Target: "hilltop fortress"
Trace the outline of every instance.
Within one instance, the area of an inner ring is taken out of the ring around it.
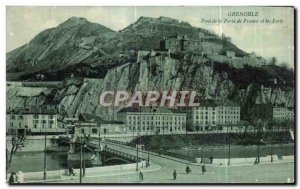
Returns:
[[[225,36],[225,33],[219,36],[210,31],[203,29],[199,29],[198,34],[193,33],[193,35],[183,34],[176,34],[162,37],[159,43],[159,47],[153,51],[160,52],[161,54],[165,54],[168,52],[170,58],[170,53],[179,53],[191,52],[204,57],[214,62],[225,63],[230,65],[236,68],[241,68],[246,65],[255,66],[262,66],[267,64],[267,60],[259,56],[254,53],[240,53],[227,47],[232,44],[231,37]],[[158,18],[145,17],[141,17],[131,26],[135,28],[144,23],[157,23],[171,25],[176,25],[184,27],[190,27],[192,26],[185,22],[180,22],[179,20],[162,16]],[[137,60],[149,54],[151,54],[150,51],[140,50],[138,54]],[[172,32],[176,33],[176,31]]]

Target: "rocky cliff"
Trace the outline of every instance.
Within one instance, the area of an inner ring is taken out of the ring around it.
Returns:
[[[164,36],[179,35],[186,35],[192,38],[199,38],[199,32],[203,33],[209,38],[206,40],[213,40],[214,42],[223,43],[224,51],[228,50],[233,51],[238,55],[247,54],[231,43],[221,40],[218,36],[208,31],[201,28],[197,28],[185,23],[163,21],[159,19],[154,18],[149,21],[140,22],[139,20],[122,30],[117,32],[99,24],[90,22],[83,18],[77,18],[73,17],[54,28],[48,29],[40,33],[27,44],[8,53],[6,61],[7,80],[12,81],[21,79],[22,80],[37,81],[37,75],[44,74],[43,80],[53,81],[62,80],[68,77],[72,74],[76,76],[86,77],[103,78],[109,69],[129,62],[133,63],[136,62],[136,54],[123,55],[128,51],[147,50],[156,49],[160,48],[160,42]]]
[[[139,90],[145,91],[152,90],[196,90],[198,95],[203,99],[230,99],[241,105],[242,109],[242,115],[246,115],[249,107],[256,103],[259,104],[270,103],[274,105],[285,105],[291,107],[294,105],[293,74],[278,70],[275,75],[275,69],[271,72],[269,67],[268,73],[265,69],[248,67],[243,69],[238,69],[232,68],[227,65],[215,63],[201,56],[187,53],[185,54],[154,54],[150,53],[138,62],[124,64],[109,70],[103,79],[95,79],[87,78],[83,79],[79,82],[65,82],[64,87],[60,88],[54,88],[7,86],[7,108],[23,107],[24,106],[28,107],[38,105],[43,105],[58,106],[70,115],[81,113],[90,113],[102,116],[107,115],[111,115],[113,111],[117,111],[119,109],[105,108],[99,106],[99,96],[103,91],[112,90],[126,90],[132,92]],[[277,78],[278,82],[273,81]]]

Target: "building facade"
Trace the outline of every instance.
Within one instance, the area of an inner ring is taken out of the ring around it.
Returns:
[[[272,116],[274,121],[279,121],[290,120],[294,120],[294,113],[293,109],[291,109],[284,107],[273,107],[273,109]]]
[[[294,119],[294,108],[292,107],[279,106],[275,106],[271,104],[255,104],[253,108],[251,113],[254,118],[263,119],[272,120],[276,122],[289,121],[293,121]]]
[[[57,118],[58,118],[58,114],[56,110],[55,109],[39,108],[41,109],[19,110],[14,110],[7,112],[6,117],[6,130],[8,134],[16,134],[20,133],[29,134],[49,133],[63,133],[66,131],[58,127]]]
[[[150,107],[142,107],[141,109],[135,108],[125,108],[119,111],[117,115],[117,119],[124,122],[129,132],[153,133],[181,133],[186,131],[186,113],[173,109],[162,107],[158,108]]]
[[[83,134],[90,135],[100,135],[104,136],[106,134],[122,134],[127,133],[127,131],[124,123],[120,121],[107,121],[97,116],[86,114],[79,114],[78,119],[79,120],[74,122],[75,126],[75,129],[74,134],[77,135],[85,135]]]
[[[208,100],[200,102],[200,106],[198,107],[194,107],[190,108],[187,110],[187,114],[189,129],[195,131],[202,131],[206,130],[217,129],[217,126],[221,126],[232,125],[238,124],[240,121],[240,106],[230,101],[224,102]]]
[[[221,43],[213,42],[209,41],[204,38],[194,39],[190,39],[186,36],[177,36],[175,37],[166,37],[162,40],[160,44],[162,50],[181,51],[199,51],[204,53],[205,54],[219,54],[223,48],[223,46]],[[199,34],[199,36],[203,36],[201,35]]]

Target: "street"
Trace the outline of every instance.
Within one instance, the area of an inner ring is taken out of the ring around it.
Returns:
[[[182,160],[175,159],[165,156],[161,157],[155,154],[150,154],[150,162],[161,166],[161,168],[157,170],[149,172],[143,172],[148,169],[143,167],[142,171],[144,175],[144,179],[142,182],[139,178],[139,172],[128,172],[128,174],[123,174],[113,173],[108,176],[90,177],[88,175],[83,179],[83,183],[172,183],[244,183],[285,183],[289,180],[290,183],[294,178],[294,163],[292,162],[275,163],[271,164],[247,165],[235,165],[227,167],[223,165],[222,166],[216,165],[206,165],[207,172],[203,175],[201,173],[201,166],[194,164],[189,165],[192,171],[189,175],[185,173],[186,163]],[[136,154],[136,149],[132,149],[127,147],[111,144],[107,144],[109,148],[111,148],[122,151],[127,151],[125,153]],[[79,181],[75,179],[76,180],[58,181],[64,183],[76,183]],[[147,159],[147,153],[145,150],[144,153],[139,152],[140,157]],[[173,172],[175,169],[177,173],[177,179],[173,180]]]

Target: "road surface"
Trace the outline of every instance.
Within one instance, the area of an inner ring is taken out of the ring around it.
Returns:
[[[294,162],[289,162],[273,163],[254,165],[234,165],[230,166],[208,165],[206,167],[207,171],[203,176],[201,173],[201,166],[194,164],[189,165],[192,171],[190,174],[186,174],[185,170],[187,163],[186,161],[166,156],[159,156],[154,153],[150,153],[150,162],[160,166],[160,168],[154,171],[145,172],[148,168],[141,169],[144,175],[144,179],[140,181],[139,175],[139,171],[135,172],[132,171],[119,173],[112,173],[108,175],[94,176],[89,177],[88,175],[83,179],[83,183],[160,183],[170,184],[181,183],[251,183],[282,183],[293,182],[294,178]],[[134,155],[136,155],[136,149],[124,146],[107,143],[107,147]],[[147,151],[141,152],[140,150],[139,156],[147,160]],[[58,181],[64,183],[78,183],[78,180],[74,179],[75,180]],[[173,180],[173,172],[175,169],[177,173],[177,179]]]

